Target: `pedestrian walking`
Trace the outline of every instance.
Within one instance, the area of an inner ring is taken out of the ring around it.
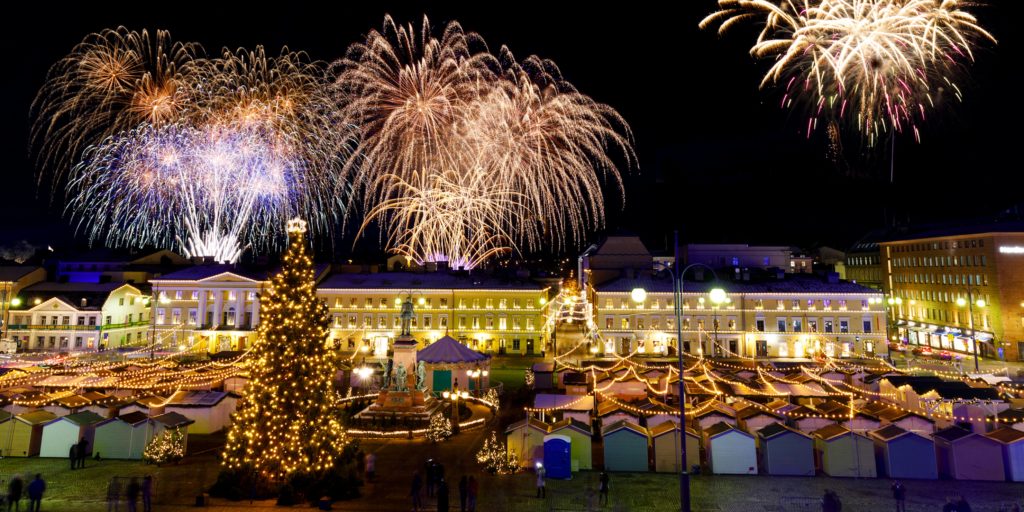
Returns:
[[[425,464],[427,496],[431,498],[435,497],[435,490],[437,481],[436,474],[436,468],[433,459],[428,459]]]
[[[7,505],[7,511],[11,512],[12,509],[20,512],[20,501],[22,498],[24,483],[21,478],[16,475],[13,476],[8,484]]]
[[[422,504],[420,495],[423,482],[419,471],[414,471],[411,487],[412,508],[413,512],[417,512],[421,510],[423,506]]]
[[[602,471],[600,476],[599,499],[599,504],[603,501],[604,505],[608,503],[609,485],[609,477],[606,471]]]
[[[822,512],[841,512],[842,508],[842,504],[837,494],[833,490],[826,489],[822,501]]]
[[[471,475],[469,478],[468,487],[468,512],[476,512],[476,507],[478,492],[478,483],[474,476]]]
[[[905,500],[906,492],[905,486],[900,481],[893,481],[891,485],[892,494],[896,505],[896,512],[906,512]]]
[[[137,477],[132,477],[127,485],[125,494],[127,503],[127,508],[128,512],[137,512],[137,503],[141,489]]]
[[[466,512],[467,508],[468,494],[468,477],[464,474],[460,479],[458,486],[459,490],[460,508],[460,512]]]
[[[144,476],[141,486],[141,492],[144,512],[152,512],[152,489],[153,479],[151,475]]]
[[[942,512],[956,512],[957,508],[953,497],[947,496],[946,498],[946,502],[943,507]]]
[[[367,481],[372,482],[375,477],[375,464],[376,456],[372,453],[368,453],[365,458],[365,469]]]
[[[69,451],[69,455],[70,469],[74,471],[77,467],[78,455],[78,444],[71,444]]]
[[[84,469],[85,467],[85,461],[89,451],[88,447],[89,443],[83,436],[78,443],[78,467]]]
[[[449,512],[449,489],[446,481],[442,478],[440,478],[437,490],[437,512]]]
[[[535,468],[536,472],[536,476],[537,498],[546,498],[545,477],[545,471],[542,463],[538,462]]]
[[[122,489],[118,479],[115,477],[110,479],[108,484],[106,497],[108,506],[107,509],[108,512],[118,512]]]
[[[36,473],[34,481],[30,482],[27,488],[27,492],[29,499],[29,512],[39,512],[41,509],[41,503],[46,487],[45,481],[42,479],[41,474]]]

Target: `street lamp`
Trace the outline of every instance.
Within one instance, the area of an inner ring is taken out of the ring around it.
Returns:
[[[974,305],[982,309],[987,306],[986,302],[980,298],[976,300],[972,297],[975,289],[968,286],[965,290],[968,294],[968,298],[958,297],[956,301],[957,306],[962,307],[967,306],[969,313],[969,321],[968,326],[971,334],[972,348],[974,359],[975,371],[979,373],[979,367],[978,344],[973,322],[973,311]]]
[[[713,357],[719,351],[718,346],[718,328],[719,328],[717,316],[718,309],[720,305],[728,301],[728,299],[724,290],[720,288],[714,288],[709,292],[709,296],[712,303],[713,313],[713,319],[714,335],[712,349],[712,353]]]
[[[482,389],[482,377],[487,377],[489,373],[488,370],[481,370],[479,367],[474,370],[470,370],[468,373],[469,377],[477,379],[476,394],[478,396],[483,396]]]
[[[442,396],[445,400],[449,400],[452,405],[452,428],[453,434],[459,434],[460,430],[459,424],[458,405],[458,401],[461,399],[465,400],[469,396],[467,391],[459,391],[457,378],[455,379],[451,393],[447,390],[442,392]]]

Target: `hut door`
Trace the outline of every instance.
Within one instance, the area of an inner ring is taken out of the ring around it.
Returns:
[[[451,390],[452,380],[451,370],[433,370],[433,392],[440,393],[447,390]]]

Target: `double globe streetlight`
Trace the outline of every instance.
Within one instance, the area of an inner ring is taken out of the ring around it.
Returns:
[[[967,288],[966,291],[968,295],[967,299],[961,296],[956,299],[956,303],[958,307],[968,307],[969,318],[968,325],[969,330],[970,330],[974,360],[975,371],[979,373],[979,362],[977,338],[974,326],[973,310],[976,305],[980,309],[984,309],[987,305],[985,300],[980,298],[975,300],[973,297],[974,288]]]
[[[680,444],[680,504],[682,512],[690,512],[690,500],[689,477],[687,467],[686,444],[685,411],[684,362],[682,346],[682,312],[683,278],[690,269],[700,267],[709,270],[717,283],[717,276],[713,268],[701,263],[694,263],[685,267],[677,275],[670,266],[661,267],[671,274],[673,285],[673,297],[676,333],[676,349],[678,358],[679,376],[678,382],[679,388],[679,404],[680,426],[679,438]],[[709,291],[709,298],[716,309],[719,305],[727,302],[728,298],[724,289],[716,287]],[[647,291],[642,288],[634,288],[630,295],[632,300],[638,304],[643,304],[647,297]]]

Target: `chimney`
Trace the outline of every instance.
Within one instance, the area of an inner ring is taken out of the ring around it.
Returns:
[[[430,273],[437,272],[438,268],[438,262],[430,261],[424,263],[424,268],[426,272]]]

